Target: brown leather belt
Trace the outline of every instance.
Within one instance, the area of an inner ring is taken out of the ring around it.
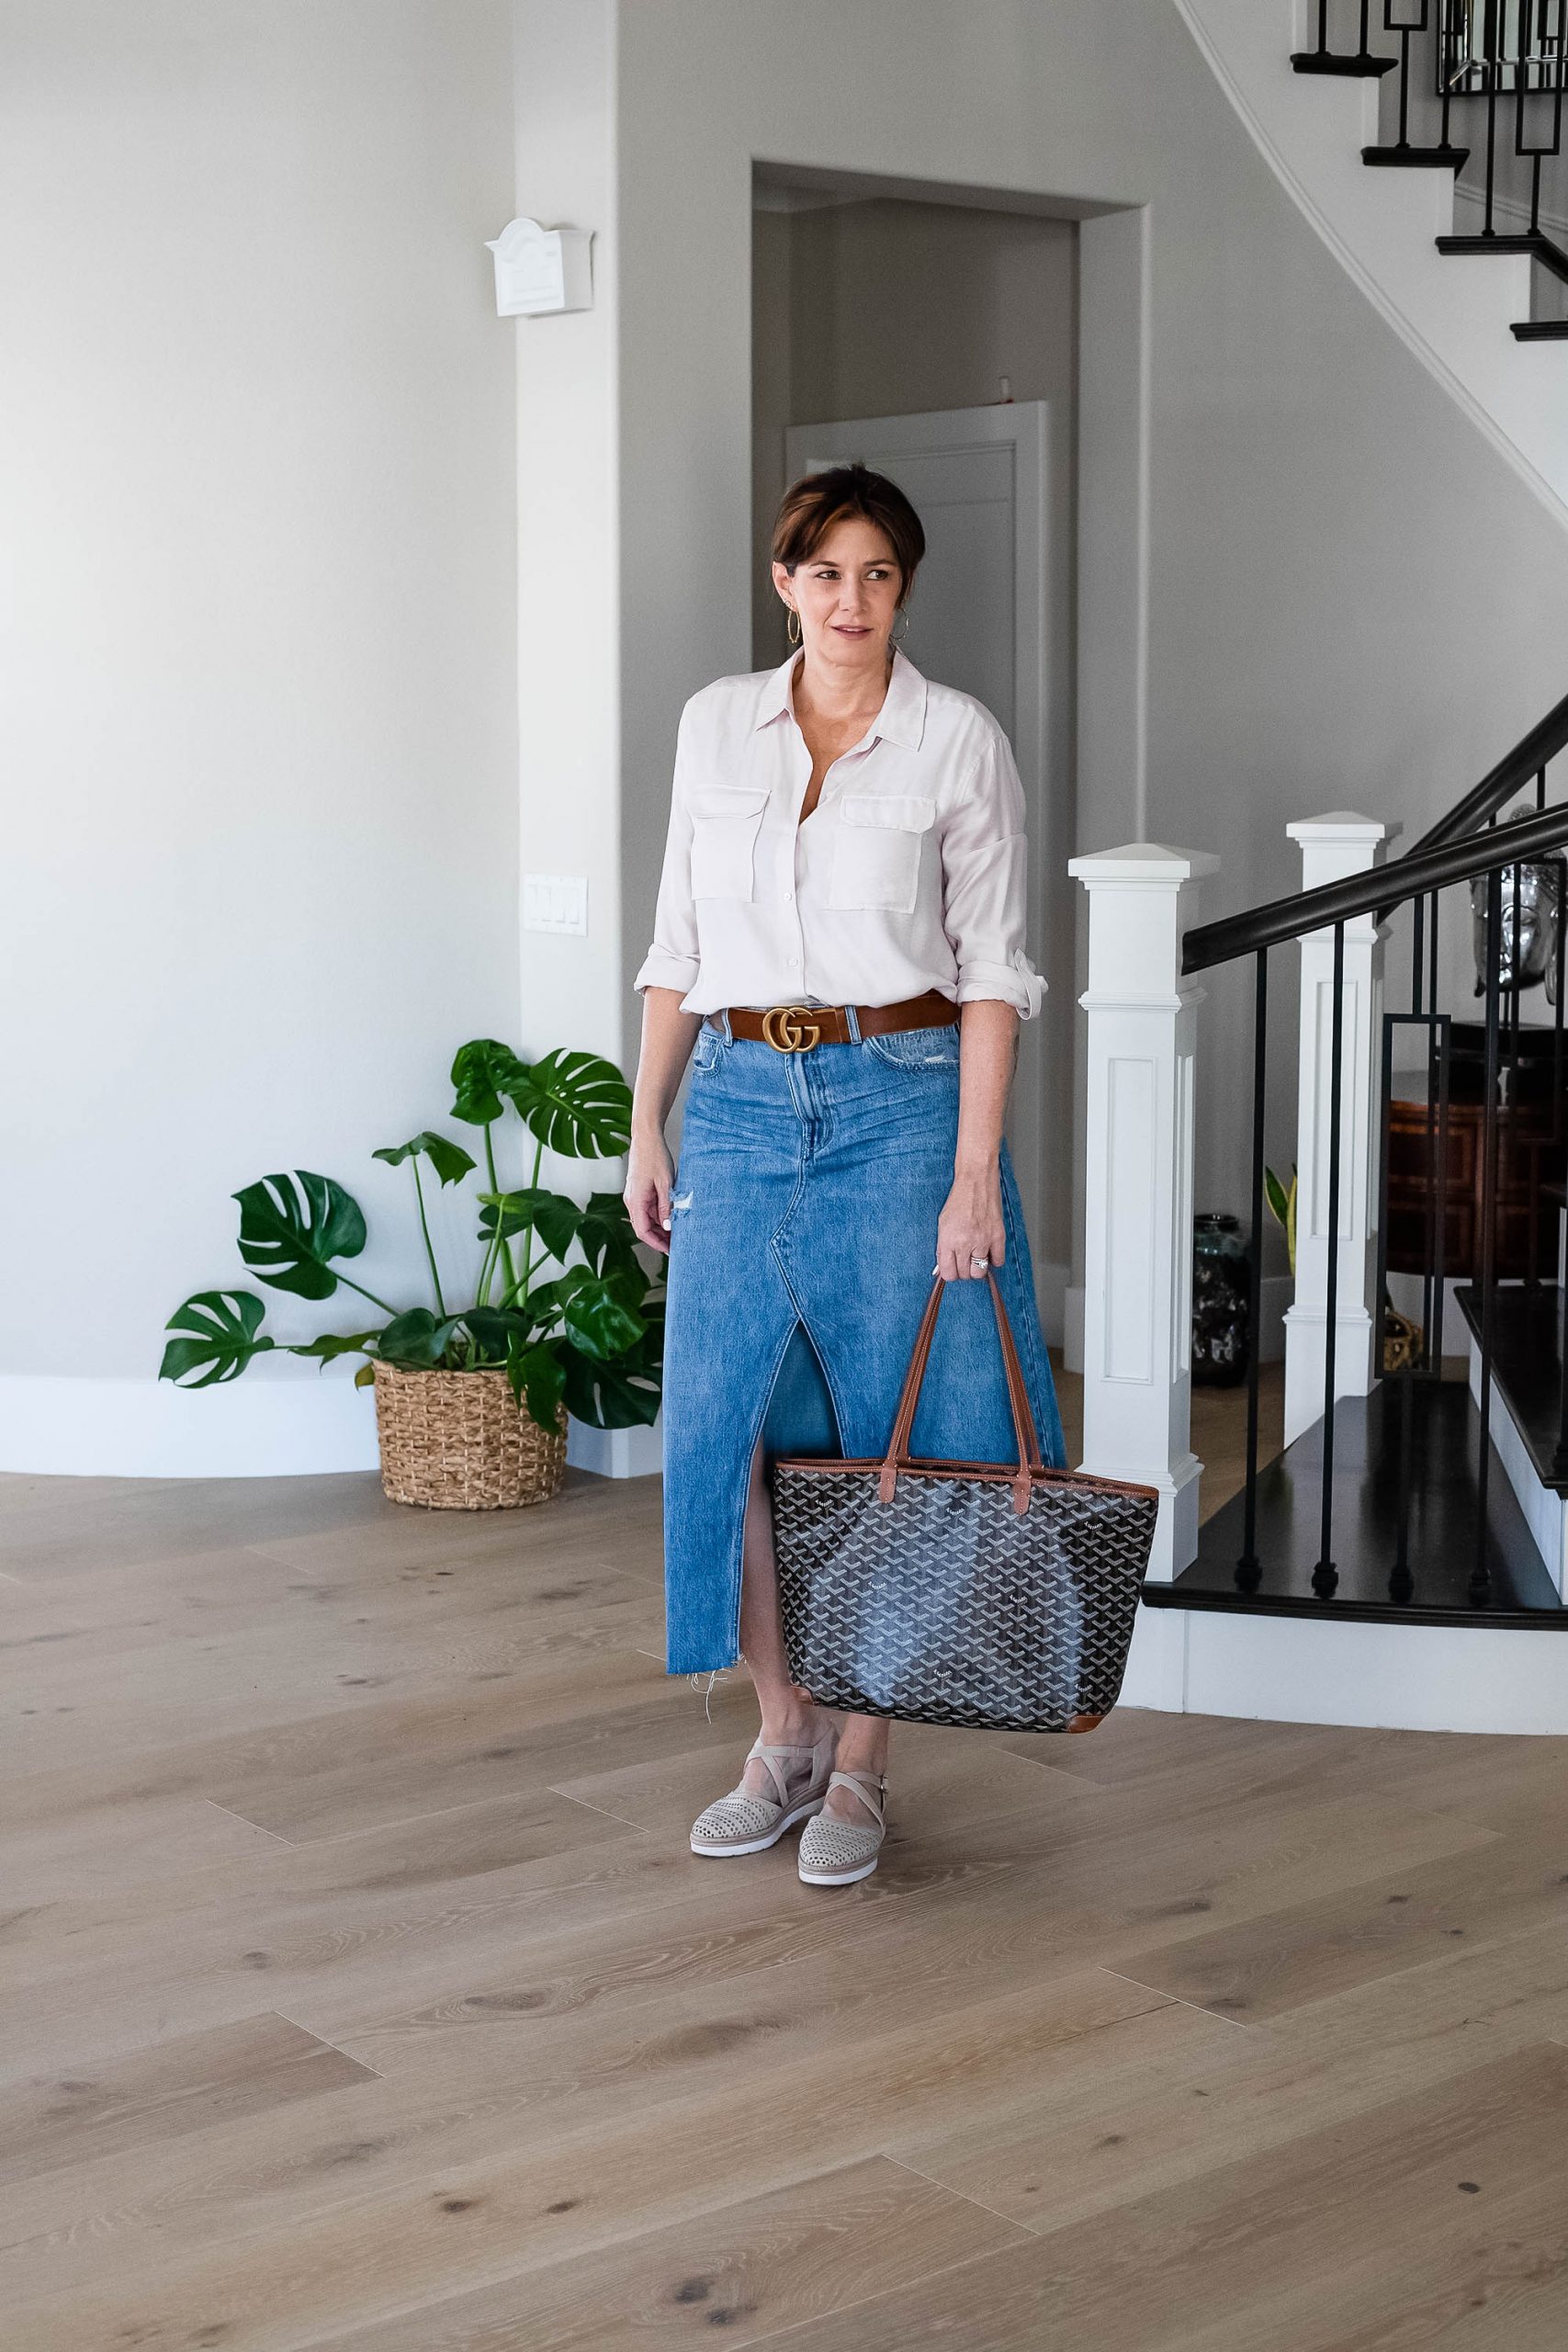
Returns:
[[[771,1006],[762,1010],[742,1007],[727,1008],[732,1036],[764,1041],[779,1051],[800,1052],[820,1043],[853,1043],[848,1017],[850,1008],[843,1005],[810,1005],[795,1003]],[[959,1007],[937,990],[931,989],[888,1005],[853,1007],[861,1036],[899,1030],[951,1025],[960,1021]],[[710,1025],[720,1028],[725,1014],[712,1012],[704,1017]]]

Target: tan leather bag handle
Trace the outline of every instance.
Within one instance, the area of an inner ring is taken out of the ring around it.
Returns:
[[[1030,1508],[1033,1474],[1045,1475],[1037,1430],[1003,1298],[993,1270],[987,1266],[987,1278],[990,1285],[1018,1449],[1018,1465],[1012,1484],[1013,1511],[1021,1516]],[[878,1499],[886,1503],[895,1498],[897,1469],[913,1467],[908,1448],[946,1283],[939,1274],[919,1327],[879,1477]]]

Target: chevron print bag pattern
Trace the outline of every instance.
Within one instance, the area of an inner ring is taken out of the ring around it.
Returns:
[[[1067,1732],[1092,1729],[1117,1701],[1158,1513],[1156,1489],[1046,1468],[1000,1289],[988,1271],[1018,1446],[1018,1464],[912,1459],[907,1450],[945,1284],[939,1276],[921,1321],[884,1459],[781,1456],[773,1463],[773,1511],[782,1623],[792,1674],[821,1704],[902,1720],[1015,1731]]]

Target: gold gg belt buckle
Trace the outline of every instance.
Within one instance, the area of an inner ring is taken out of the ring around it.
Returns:
[[[805,1050],[819,1042],[822,1031],[813,1016],[814,1008],[805,1005],[780,1005],[768,1008],[762,1018],[762,1035],[766,1042],[779,1051],[794,1052]]]

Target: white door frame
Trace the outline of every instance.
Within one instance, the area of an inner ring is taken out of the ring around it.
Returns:
[[[786,481],[864,455],[959,455],[967,450],[1010,446],[1014,452],[1014,704],[1012,742],[1028,809],[1029,854],[1028,898],[1033,962],[1045,963],[1043,928],[1052,906],[1049,858],[1061,865],[1063,824],[1052,803],[1056,797],[1049,761],[1049,623],[1046,561],[1049,404],[1043,400],[787,427],[785,434]],[[1041,1232],[1044,1173],[1043,1130],[1046,1102],[1043,1022],[1021,1024],[1019,1082],[1010,1107],[1007,1133],[1033,1238]],[[1042,1312],[1050,1327],[1060,1319],[1065,1271],[1047,1267],[1037,1240],[1033,1250]],[[1069,1080],[1063,1103],[1070,1107]]]

